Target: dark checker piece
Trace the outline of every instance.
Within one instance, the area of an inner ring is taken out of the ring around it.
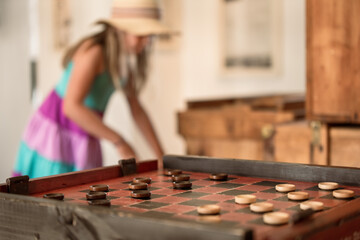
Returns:
[[[228,176],[228,174],[222,173],[217,173],[219,174],[213,173],[211,174],[210,174],[209,178],[212,180],[223,181],[227,180]]]
[[[131,197],[135,198],[144,199],[150,198],[151,194],[150,191],[146,190],[136,190],[131,192]]]
[[[145,183],[150,184],[151,182],[151,178],[145,177],[138,177],[140,178],[135,178],[133,179],[133,183]]]
[[[172,177],[172,181],[175,182],[189,181],[190,179],[190,175],[182,174],[178,175],[173,175]]]
[[[88,201],[88,204],[94,206],[111,206],[111,204],[110,200],[104,199],[100,199],[96,200]]]
[[[164,175],[169,176],[178,175],[182,173],[182,171],[177,169],[167,169],[164,171]]]
[[[138,183],[130,183],[129,185],[129,189],[136,190],[143,190],[148,188],[148,184],[144,182],[140,182]]]
[[[184,181],[180,182],[173,182],[173,188],[176,189],[190,189],[192,187],[192,183],[188,181]]]
[[[100,184],[98,185],[92,185],[88,188],[90,188],[90,191],[95,192],[105,192],[109,191],[109,187],[108,185]]]
[[[89,200],[104,199],[106,199],[107,195],[105,192],[90,192],[86,194],[86,199]]]
[[[43,198],[50,199],[59,200],[63,200],[64,198],[64,194],[60,193],[49,193],[44,195],[43,194]]]

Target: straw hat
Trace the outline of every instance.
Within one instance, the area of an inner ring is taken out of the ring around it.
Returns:
[[[155,35],[164,34],[171,34],[170,29],[160,22],[161,13],[157,0],[113,0],[112,4],[111,13],[111,17],[108,19],[102,19],[101,21],[105,22],[117,28],[135,35],[140,35],[138,36],[157,34]]]

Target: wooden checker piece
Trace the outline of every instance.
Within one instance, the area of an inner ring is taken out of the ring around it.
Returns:
[[[221,222],[221,218],[220,215],[198,215],[197,220],[197,221],[201,222],[212,223],[217,223]]]
[[[273,204],[268,202],[257,202],[259,203],[254,203],[250,204],[250,210],[253,212],[259,213],[263,213],[273,211]]]
[[[275,187],[276,191],[285,193],[288,192],[294,191],[296,190],[296,186],[293,184],[277,184]]]
[[[188,181],[184,181],[180,182],[173,182],[173,188],[176,189],[190,189],[192,187],[192,183]]]
[[[317,201],[308,201],[300,203],[300,207],[302,210],[313,209],[315,211],[319,211],[323,210],[324,204],[323,202]]]
[[[190,179],[190,175],[185,174],[181,174],[179,175],[173,175],[172,177],[172,181],[175,182],[189,181]]]
[[[92,206],[111,206],[111,204],[110,200],[104,199],[96,199],[98,200],[94,200],[88,201],[88,204]]]
[[[334,190],[332,193],[334,197],[340,199],[344,199],[353,198],[355,194],[354,195],[354,191],[345,189],[341,189],[339,190]]]
[[[107,195],[105,192],[90,192],[86,194],[86,199],[89,200],[105,199],[106,199]]]
[[[134,178],[133,181],[133,183],[145,183],[150,184],[151,182],[151,178],[145,177],[137,177],[139,178]]]
[[[207,204],[209,205],[204,205],[197,207],[197,210],[198,214],[203,215],[216,215],[220,213],[220,207],[218,205],[212,204]]]
[[[255,202],[256,201],[256,197],[255,195],[247,194],[241,194],[243,195],[239,195],[235,196],[235,202],[238,204],[250,204]]]
[[[147,199],[151,197],[151,192],[147,190],[135,190],[131,192],[131,196],[132,198],[141,199]]]
[[[290,216],[288,213],[284,212],[270,212],[272,213],[267,213],[263,215],[263,220],[266,224],[275,225],[280,225],[285,224],[289,222]]]
[[[222,173],[213,173],[212,174],[211,173],[209,177],[211,180],[220,181],[226,181],[228,178],[228,174]]]
[[[309,194],[306,192],[299,191],[297,192],[289,192],[287,195],[288,199],[297,201],[306,200],[309,198]]]
[[[109,190],[109,186],[104,184],[99,184],[97,185],[92,185],[89,187],[90,191],[95,192],[108,192]]]
[[[129,189],[134,190],[146,190],[148,188],[148,184],[144,182],[139,182],[137,183],[130,183],[129,185]]]
[[[182,174],[182,170],[174,169],[168,169],[164,170],[164,175],[167,176],[179,175]]]
[[[64,194],[60,193],[50,193],[43,195],[43,198],[57,200],[63,200],[64,198]]]
[[[323,190],[334,190],[338,188],[339,186],[339,184],[335,182],[320,182],[319,184],[318,182],[318,187]]]

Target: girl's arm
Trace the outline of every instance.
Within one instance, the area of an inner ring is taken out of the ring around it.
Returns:
[[[135,91],[134,84],[131,78],[126,87],[126,94],[127,100],[129,104],[132,115],[137,125],[148,142],[157,156],[158,160],[158,166],[161,170],[163,166],[162,163],[162,157],[164,153],[159,140],[156,134],[153,126],[145,110],[142,106]]]
[[[122,158],[128,158],[135,157],[135,153],[122,137],[116,132],[104,124],[99,116],[83,104],[84,100],[88,93],[97,74],[103,71],[103,55],[101,46],[95,45],[89,48],[85,46],[84,47],[80,47],[73,60],[74,66],[65,97],[64,96],[63,110],[64,114],[70,119],[76,123],[83,129],[93,136],[111,141],[116,147]]]

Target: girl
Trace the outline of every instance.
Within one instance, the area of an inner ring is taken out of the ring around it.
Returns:
[[[102,119],[108,100],[116,88],[124,91],[134,120],[159,159],[159,167],[162,167],[161,158],[163,154],[163,150],[150,121],[138,98],[139,93],[145,82],[147,75],[148,57],[153,35],[169,33],[167,28],[161,24],[158,6],[154,0],[114,0],[112,8],[112,18],[103,20],[96,23],[103,26],[103,30],[96,34],[85,38],[66,52],[63,62],[64,73],[61,79],[54,89],[33,116],[26,130],[20,145],[14,175],[27,175],[32,178],[98,167],[102,166],[102,160],[99,139],[105,139],[113,143],[122,159],[136,157],[134,150],[121,135],[103,123]]]

